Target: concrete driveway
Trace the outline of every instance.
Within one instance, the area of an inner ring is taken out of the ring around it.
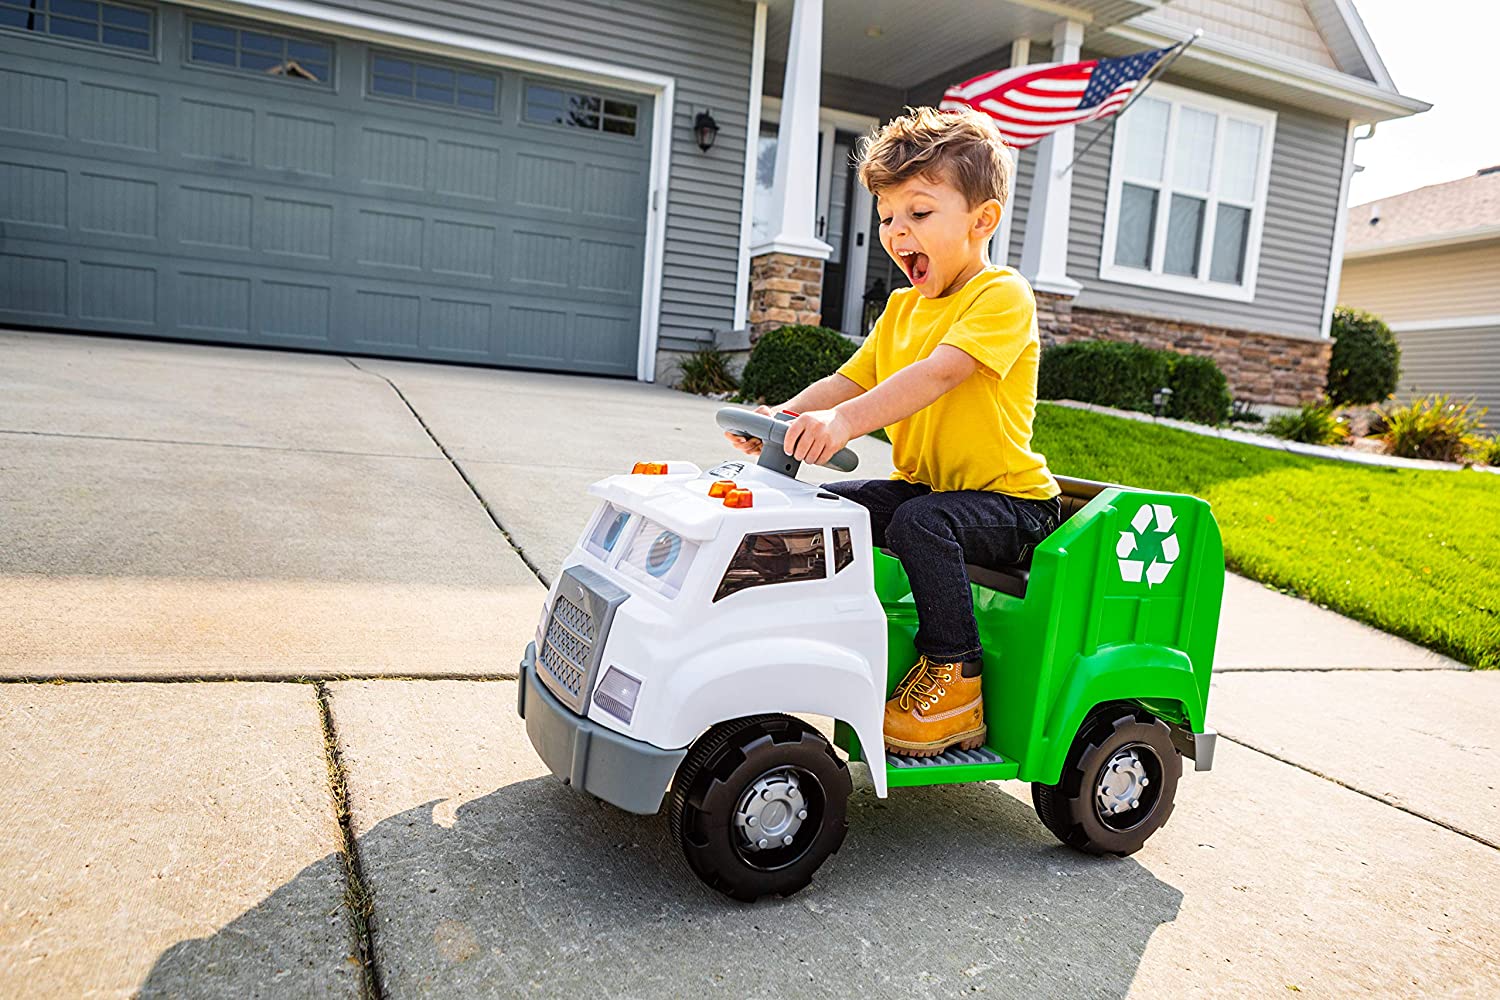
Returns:
[[[544,587],[589,511],[585,485],[638,459],[712,460],[724,452],[707,400],[628,382],[75,336],[0,333],[0,876],[0,996],[593,996],[939,997],[968,996],[1500,995],[1500,794],[1500,673],[1482,674],[1241,579],[1230,579],[1211,717],[1225,737],[1213,773],[1185,775],[1173,821],[1132,859],[1092,860],[1061,849],[1040,826],[1022,784],[906,790],[880,802],[857,769],[848,841],[808,890],[791,899],[741,907],[703,889],[674,856],[661,820],[632,817],[572,792],[546,774],[515,719],[514,663],[534,627]],[[888,452],[871,439],[858,445],[870,475],[888,470]]]

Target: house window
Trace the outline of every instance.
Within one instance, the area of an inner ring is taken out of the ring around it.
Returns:
[[[1101,279],[1239,301],[1252,301],[1276,118],[1275,113],[1159,83],[1119,120],[1114,147],[1099,275]]]
[[[153,49],[153,15],[151,11],[121,4],[72,0],[0,0],[0,27],[39,33],[78,42],[149,54]]]
[[[379,52],[371,52],[369,87],[370,93],[378,96],[442,106],[457,110],[493,115],[498,109],[499,76],[447,65],[419,61]]]
[[[529,82],[525,89],[524,119],[529,123],[559,125],[625,136],[637,135],[638,104]]]
[[[299,37],[192,19],[189,34],[189,59],[191,63],[304,83],[329,85],[332,77],[333,53],[331,44]]]

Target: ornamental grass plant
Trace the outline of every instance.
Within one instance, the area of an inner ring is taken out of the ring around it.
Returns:
[[[1450,462],[1466,462],[1481,457],[1486,444],[1480,434],[1487,409],[1476,406],[1472,400],[1453,400],[1449,395],[1433,395],[1420,398],[1407,405],[1394,405],[1378,409],[1386,425],[1384,439],[1389,453],[1401,457]]]
[[[1348,428],[1339,418],[1333,407],[1324,402],[1304,405],[1298,409],[1277,415],[1266,423],[1267,432],[1282,439],[1317,445],[1331,445],[1343,443],[1348,437]]]

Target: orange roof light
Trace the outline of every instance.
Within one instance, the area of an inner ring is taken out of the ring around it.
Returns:
[[[736,484],[732,481],[728,480],[719,480],[712,483],[708,489],[707,495],[712,498],[720,498],[724,497],[731,491],[737,488]]]
[[[667,463],[643,462],[636,462],[632,470],[632,474],[659,475],[665,475],[668,471]]]
[[[737,508],[749,508],[753,506],[753,494],[749,489],[733,488],[725,495],[723,503],[726,507]]]

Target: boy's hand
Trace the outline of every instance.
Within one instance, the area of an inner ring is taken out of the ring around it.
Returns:
[[[784,448],[787,454],[800,461],[815,464],[821,464],[845,446],[852,437],[847,419],[836,408],[803,413],[791,422],[786,433]]]
[[[762,442],[758,438],[742,436],[733,432],[725,431],[724,433],[726,438],[734,448],[748,455],[759,455],[762,449]],[[754,412],[769,416],[773,415],[773,411],[766,405],[755,406]]]

